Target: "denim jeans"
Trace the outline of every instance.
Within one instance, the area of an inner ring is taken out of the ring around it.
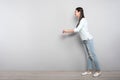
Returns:
[[[90,70],[100,71],[100,68],[97,57],[95,53],[93,41],[93,39],[89,40],[83,40],[83,45],[86,51],[87,61],[87,69]]]

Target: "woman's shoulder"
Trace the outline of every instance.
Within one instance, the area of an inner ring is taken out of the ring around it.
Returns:
[[[85,16],[84,18],[80,19],[82,20],[86,20]]]
[[[81,21],[83,22],[87,22],[87,19],[86,18],[82,18]]]

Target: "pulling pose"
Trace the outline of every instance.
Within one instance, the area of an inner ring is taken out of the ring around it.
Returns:
[[[78,25],[77,23],[76,28],[72,29],[65,29],[64,28],[63,33],[79,33],[82,40],[82,42],[87,53],[86,52],[87,60],[87,71],[86,71],[81,74],[84,76],[85,75],[89,75],[93,73],[93,77],[96,77],[100,75],[101,74],[100,67],[98,62],[97,57],[95,53],[93,41],[93,37],[88,31],[88,26],[87,21],[84,15],[84,12],[82,7],[77,7],[75,11],[75,15],[78,19]]]

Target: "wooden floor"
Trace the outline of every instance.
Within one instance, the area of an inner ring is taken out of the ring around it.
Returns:
[[[30,72],[26,71],[28,72],[17,71],[15,72],[0,72],[0,80],[120,80],[120,71],[112,71],[112,72],[110,71],[102,72],[102,75],[96,78],[92,77],[92,75],[85,76],[81,76],[81,73],[83,72],[66,72],[62,71],[54,72],[50,71],[52,72],[47,72],[46,70],[46,72],[28,71]]]

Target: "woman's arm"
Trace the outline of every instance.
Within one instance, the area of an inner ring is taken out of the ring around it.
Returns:
[[[80,30],[84,27],[85,23],[86,25],[87,23],[86,19],[82,19],[80,22],[79,26],[77,28],[71,29],[67,29],[63,30],[63,33],[69,33],[80,32]]]
[[[74,29],[65,29],[64,28],[63,33],[74,33]]]

